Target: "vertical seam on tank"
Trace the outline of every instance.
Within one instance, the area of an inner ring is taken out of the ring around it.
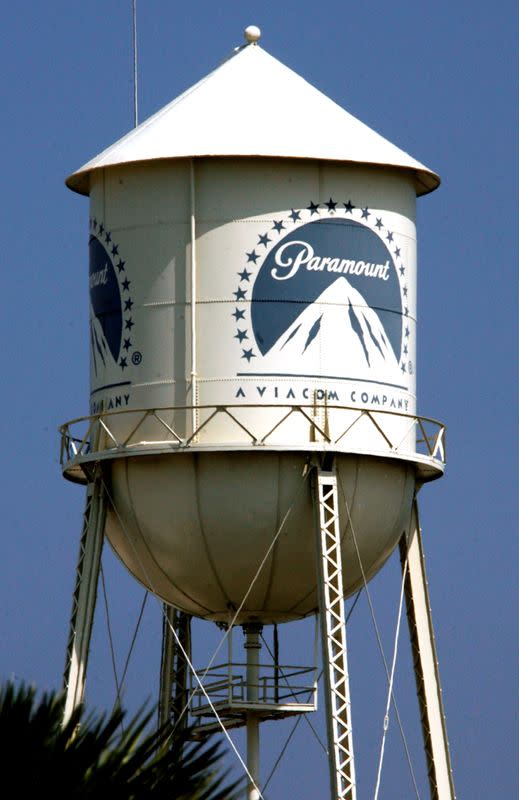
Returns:
[[[263,600],[263,607],[265,607],[269,600],[271,593],[274,576],[274,566],[278,548],[280,537],[278,537],[275,542],[270,558],[270,572]],[[276,513],[276,523],[275,528],[276,534],[279,530],[280,524],[280,488],[281,461],[278,453],[277,458],[277,478],[276,482],[277,490]]]
[[[342,545],[346,538],[346,533],[349,526],[352,530],[352,538],[354,534],[353,529],[353,509],[355,504],[356,494],[358,486],[359,466],[359,455],[357,454],[355,458],[355,466],[356,464],[355,476],[352,494],[351,504],[348,509],[344,531],[345,532],[340,532],[340,537],[341,551],[342,549]],[[344,502],[347,505],[347,497],[342,478],[338,483],[342,490]]]
[[[106,220],[106,169],[102,169],[102,206],[103,204],[102,213],[102,218],[106,224],[108,224]]]
[[[195,475],[195,492],[196,508],[198,524],[201,536],[204,546],[207,558],[216,583],[222,593],[228,604],[232,602],[222,584],[216,569],[209,546],[208,542],[202,521],[200,507],[199,482],[198,459],[197,454],[194,454],[193,466]]]
[[[315,511],[315,495],[311,480],[307,481],[307,486],[310,487],[311,495],[312,519],[311,532],[314,542],[313,546],[314,552],[314,566],[316,577],[317,575],[318,566],[317,557],[317,537]],[[296,614],[295,609],[302,604],[313,594],[317,594],[317,580],[313,586],[286,611],[291,614]],[[299,615],[302,618],[313,612],[309,611],[308,614],[300,612]],[[319,602],[317,598],[317,604],[314,608],[319,608]]]
[[[322,175],[323,168],[321,160],[319,161],[318,168],[318,202],[321,202],[323,184]],[[322,336],[318,336],[319,348],[319,368],[321,375],[322,373]],[[318,421],[320,427],[322,427],[321,415],[318,408],[314,405],[314,416]],[[315,431],[316,437],[320,439],[322,436]],[[314,404],[317,398],[314,391]],[[319,310],[321,312],[321,306]]]
[[[406,464],[405,474],[404,479],[404,490],[408,481],[412,475],[410,473],[414,472],[414,468],[410,464]],[[401,500],[398,511],[397,519],[400,519],[402,515],[402,511],[404,507],[404,503],[405,491],[403,491],[401,493]],[[409,525],[409,520],[406,520],[405,524],[404,524],[402,533],[400,535],[399,540],[405,532]],[[414,481],[413,495],[412,496],[414,500],[416,492],[416,481]],[[412,512],[412,504],[411,506],[411,514]]]
[[[189,166],[190,178],[190,276],[191,345],[191,389],[192,411],[192,433],[194,434],[198,424],[198,413],[197,362],[196,313],[197,291],[197,268],[196,245],[196,195],[194,159],[191,157]]]
[[[322,195],[323,181],[322,175],[323,171],[323,166],[320,160],[318,167],[318,200],[320,205]],[[318,422],[318,423],[322,430],[324,427],[321,413],[319,408],[316,403],[317,398],[314,390],[314,417]],[[319,348],[319,370],[321,374],[323,373],[322,362],[322,344],[323,336],[318,336]],[[322,435],[315,431],[314,432],[316,439],[322,439]],[[321,305],[318,311],[321,311],[322,307]]]
[[[391,549],[391,551],[388,556],[383,556],[379,554],[378,558],[374,560],[371,564],[367,565],[363,563],[362,568],[366,574],[368,583],[374,575],[379,571],[398,545],[398,540]],[[409,474],[414,468],[410,465],[406,465],[406,469],[404,482],[407,482]],[[400,512],[403,506],[403,493],[401,493],[402,500],[401,500],[397,517],[400,516]],[[341,482],[341,486],[344,496],[345,494],[344,487]],[[392,536],[385,540],[386,543],[391,540]],[[416,488],[413,493],[413,499],[415,496]],[[358,542],[359,550],[361,549],[360,542]],[[354,497],[353,495],[352,504],[353,509]],[[409,520],[407,520],[406,525],[409,525]],[[357,456],[357,461],[359,460],[360,456]],[[364,586],[362,582],[360,586]],[[410,513],[412,515],[412,508]]]
[[[124,472],[126,485],[126,493],[129,501],[129,505],[135,528],[150,559],[154,564],[157,569],[172,586],[182,595],[195,605],[209,614],[210,609],[202,605],[188,594],[177,586],[177,585],[164,571],[157,562],[153,554],[148,546],[138,521],[133,502],[132,495],[130,491],[128,468],[128,458],[125,458]],[[124,531],[126,538],[129,538],[127,533]],[[150,590],[155,594],[150,584]],[[140,563],[141,569],[143,565]]]
[[[350,516],[352,516],[352,510],[354,505],[357,488],[359,470],[358,468],[359,458],[358,454],[355,458],[356,469],[355,472],[355,477],[351,505],[344,529],[340,534],[341,552],[343,543],[346,537],[346,532],[350,523]],[[294,604],[288,609],[289,613],[294,613],[294,609],[301,605],[304,601],[314,593],[317,593],[317,580],[310,590]],[[337,480],[338,490],[340,489],[344,500],[346,503],[346,493],[342,479],[341,480],[337,474],[338,482]],[[315,498],[312,496],[312,503],[315,503]],[[314,528],[314,537],[318,535]],[[339,508],[340,506],[340,496],[339,498]],[[318,547],[316,543],[314,547]],[[316,561],[316,569],[317,567],[317,559]]]

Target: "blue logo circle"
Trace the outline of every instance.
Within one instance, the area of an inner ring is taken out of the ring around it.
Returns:
[[[340,281],[343,286],[345,281],[351,288],[347,311],[353,329],[360,328],[358,305],[362,303],[375,311],[396,358],[400,357],[402,341],[402,309],[400,287],[393,256],[381,238],[368,227],[352,219],[333,217],[311,221],[290,230],[268,253],[259,270],[252,290],[251,315],[252,330],[260,353],[264,356],[289,329],[306,308],[315,303],[334,301],[333,285]],[[315,337],[318,333],[318,327],[313,332]]]

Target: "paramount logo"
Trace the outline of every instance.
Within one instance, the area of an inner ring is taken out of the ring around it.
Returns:
[[[360,275],[385,281],[389,280],[389,259],[384,263],[375,263],[352,259],[316,255],[312,245],[305,241],[293,240],[287,242],[279,247],[274,258],[276,266],[272,268],[271,275],[274,279],[279,281],[291,279],[302,266],[309,271],[337,273],[343,274]]]
[[[103,268],[91,273],[89,277],[89,286],[92,290],[95,286],[106,285],[108,281],[108,264],[107,262]]]

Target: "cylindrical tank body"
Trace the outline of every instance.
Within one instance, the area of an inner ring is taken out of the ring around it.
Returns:
[[[416,269],[415,192],[411,176],[352,166],[269,160],[204,160],[125,166],[99,171],[92,178],[91,199],[90,280],[92,346],[91,409],[233,404],[262,406],[261,425],[265,424],[266,406],[314,403],[415,414]],[[198,442],[242,441],[243,432],[221,428],[199,433]],[[327,418],[332,430],[344,422],[330,411]],[[240,420],[254,424],[255,411],[240,414]],[[364,430],[357,437],[364,451],[370,447]],[[294,445],[303,443],[299,439],[300,431],[294,431]]]
[[[310,483],[302,478],[311,453],[329,448],[336,452],[340,484],[347,499],[341,518],[351,520],[360,544],[364,570],[370,577],[393,550],[408,520],[414,488],[414,464],[392,458],[392,450],[370,418],[359,418],[359,410],[372,409],[379,424],[392,441],[406,440],[412,458],[414,429],[406,415],[415,413],[415,189],[409,176],[353,166],[256,160],[205,159],[112,168],[96,173],[92,182],[90,257],[92,411],[175,408],[163,415],[176,434],[189,435],[213,415],[215,407],[231,407],[232,417],[221,413],[201,429],[189,452],[119,458],[110,462],[112,494],[117,511],[110,514],[107,530],[112,545],[135,576],[166,600],[193,613],[224,619],[245,595],[285,515],[293,508],[246,603],[247,614],[266,621],[287,619],[309,613],[316,607],[314,524]],[[348,594],[361,584],[361,573],[349,525],[344,526],[345,585]],[[134,442],[173,441],[173,437],[154,416],[142,423]],[[140,413],[112,416],[109,429],[122,442],[140,422]],[[258,453],[250,438],[265,434],[295,405],[309,408],[288,418]],[[333,442],[357,420],[351,431],[331,447],[322,440],[325,429]]]
[[[338,475],[346,595],[363,582],[355,538],[366,577],[371,577],[391,553],[408,522],[421,458],[416,451],[415,351],[416,347],[416,256],[415,205],[417,193],[435,188],[437,176],[383,140],[258,48],[251,45],[158,115],[70,178],[70,186],[90,195],[90,270],[91,406],[90,451],[83,460],[103,459],[111,502],[106,531],[112,546],[136,578],[169,603],[200,616],[227,621],[232,610],[242,606],[239,620],[282,621],[304,616],[316,609],[315,512],[309,471],[321,458],[333,456]],[[258,137],[248,124],[236,143],[228,138],[262,97],[275,106],[281,132],[304,104],[308,121],[300,139],[274,140],[265,126]],[[338,132],[329,146],[310,130]],[[199,127],[212,113],[213,127]]]

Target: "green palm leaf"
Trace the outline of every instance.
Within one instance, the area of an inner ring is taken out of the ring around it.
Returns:
[[[55,800],[96,797],[112,800],[139,800],[143,798],[167,798],[171,800],[237,800],[240,781],[228,783],[228,773],[221,769],[222,750],[219,743],[211,744],[189,741],[189,730],[172,736],[169,728],[150,732],[151,713],[140,712],[127,723],[125,711],[117,707],[110,715],[87,714],[82,706],[76,708],[68,722],[63,726],[64,697],[56,693],[46,693],[37,699],[35,688],[22,684],[17,687],[8,682],[0,690],[0,745],[3,785],[12,785],[14,796],[49,795]]]

